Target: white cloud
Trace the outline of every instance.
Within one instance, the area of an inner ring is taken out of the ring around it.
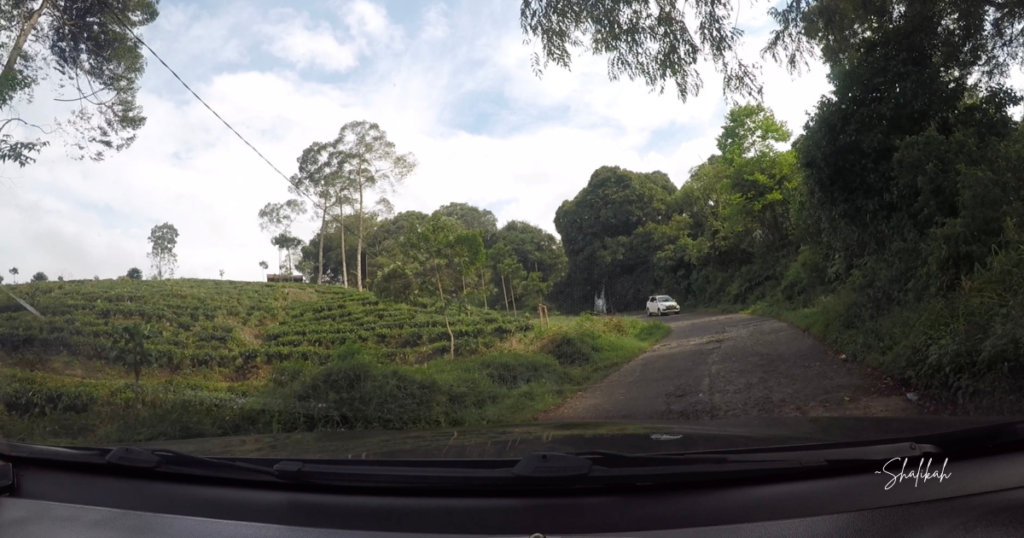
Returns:
[[[423,27],[420,34],[424,40],[441,39],[447,36],[449,31],[447,8],[444,4],[432,4],[424,11],[423,20]]]
[[[279,57],[294,63],[299,68],[314,66],[331,71],[343,72],[357,66],[360,51],[357,43],[340,43],[331,26],[325,22],[313,23],[308,15],[291,13],[283,10],[280,16],[289,20],[263,26],[264,31],[271,40],[266,46],[266,50]]]
[[[401,32],[389,21],[386,11],[380,6],[365,0],[356,0],[335,6],[338,17],[345,29],[337,27],[326,20],[314,21],[314,17],[306,12],[298,12],[291,9],[272,10],[267,21],[259,26],[269,40],[264,49],[272,54],[295,64],[299,68],[316,67],[329,71],[343,73],[358,65],[360,57],[370,53],[376,45],[392,45],[401,39]]]
[[[414,151],[422,165],[393,199],[398,210],[430,210],[456,200],[494,209],[500,220],[527,220],[553,232],[553,215],[560,202],[575,195],[599,165],[617,165],[641,171],[660,169],[681,185],[689,169],[711,155],[725,107],[714,71],[706,69],[704,93],[684,104],[670,92],[654,96],[640,82],[609,82],[604,58],[578,57],[571,72],[552,67],[540,80],[529,69],[530,48],[522,44],[516,0],[495,4],[470,0],[450,9],[439,3],[425,8],[412,27],[401,29],[379,5],[362,0],[332,6],[327,14],[281,9],[181,10],[188,17],[200,21],[226,50],[187,42],[189,65],[174,65],[203,98],[287,174],[294,172],[296,156],[312,141],[329,139],[347,121],[366,119],[380,123],[401,151]],[[259,260],[275,263],[276,251],[258,228],[256,213],[263,203],[287,199],[287,184],[154,63],[150,62],[140,99],[149,120],[134,147],[99,164],[69,161],[59,149],[48,149],[37,164],[23,170],[4,169],[0,175],[17,178],[0,183],[0,268],[17,265],[25,276],[41,269],[54,278],[63,268],[78,277],[121,275],[131,266],[148,267],[146,236],[153,225],[171,221],[180,231],[178,252],[181,276],[212,278],[223,268],[228,279],[260,279]],[[796,130],[827,85],[820,68],[795,82],[778,67],[765,66],[765,102]],[[446,119],[471,104],[466,96],[491,95],[502,106],[480,131],[465,132]],[[155,42],[171,48],[184,21],[171,17]],[[679,131],[678,146],[650,145],[652,135]],[[42,117],[53,117],[47,102],[28,106]],[[330,83],[305,67],[334,73]],[[315,225],[307,221],[299,232],[309,238]],[[750,35],[751,51],[762,39]],[[274,57],[287,60],[285,71]]]

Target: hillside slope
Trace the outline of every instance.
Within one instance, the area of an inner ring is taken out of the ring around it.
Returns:
[[[158,366],[172,371],[237,368],[244,363],[272,363],[294,358],[323,364],[334,350],[350,343],[376,347],[388,359],[403,363],[421,363],[442,355],[448,351],[448,334],[441,314],[401,304],[380,302],[373,294],[335,286],[196,280],[140,281],[110,280],[31,283],[10,288],[45,316],[40,320],[9,297],[0,302],[0,353],[50,357],[64,355],[91,360],[104,360],[109,354],[117,324],[147,321],[163,334],[151,342]],[[530,324],[493,312],[476,311],[469,315],[456,315],[451,319],[457,355],[468,355],[487,348],[515,332],[529,330]]]

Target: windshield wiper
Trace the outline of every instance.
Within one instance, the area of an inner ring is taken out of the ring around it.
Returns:
[[[1024,441],[1024,422],[1013,422],[919,437],[919,442],[907,440],[857,444],[817,445],[679,453],[633,455],[600,451],[565,453],[532,453],[520,459],[335,460],[289,460],[262,458],[207,458],[164,449],[125,447],[113,449],[35,446],[0,441],[0,457],[97,465],[157,474],[166,473],[221,478],[333,486],[424,487],[494,487],[501,488],[572,487],[596,487],[614,485],[676,483],[734,478],[748,478],[767,475],[862,466],[894,459],[995,449],[1019,449]]]
[[[455,486],[480,486],[491,485],[535,487],[539,485],[584,487],[620,484],[652,484],[760,474],[771,474],[811,468],[860,464],[941,453],[936,446],[911,443],[898,443],[865,447],[781,451],[734,454],[632,455],[598,451],[571,453],[531,453],[518,460],[469,460],[473,465],[452,465],[453,460],[426,460],[410,465],[406,462],[365,460],[337,463],[282,461],[273,466],[279,478],[306,481],[357,484],[403,483],[408,485]]]

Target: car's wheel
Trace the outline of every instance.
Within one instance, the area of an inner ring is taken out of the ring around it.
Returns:
[[[658,316],[660,317],[664,315],[663,311],[659,308],[658,312]]]
[[[651,311],[649,309],[645,309],[647,317],[651,317],[652,315]]]

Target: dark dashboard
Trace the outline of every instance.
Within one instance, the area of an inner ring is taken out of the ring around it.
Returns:
[[[1024,536],[1024,454],[1014,451],[947,461],[942,477],[896,479],[884,472],[849,472],[784,480],[724,483],[550,495],[538,492],[498,494],[440,491],[400,492],[261,487],[215,481],[141,478],[127,473],[96,472],[59,464],[13,461],[13,480],[0,499],[0,535],[30,538],[85,537],[256,536],[264,537],[421,535],[556,536],[574,535],[715,537],[720,536]],[[943,462],[932,462],[933,472]]]

